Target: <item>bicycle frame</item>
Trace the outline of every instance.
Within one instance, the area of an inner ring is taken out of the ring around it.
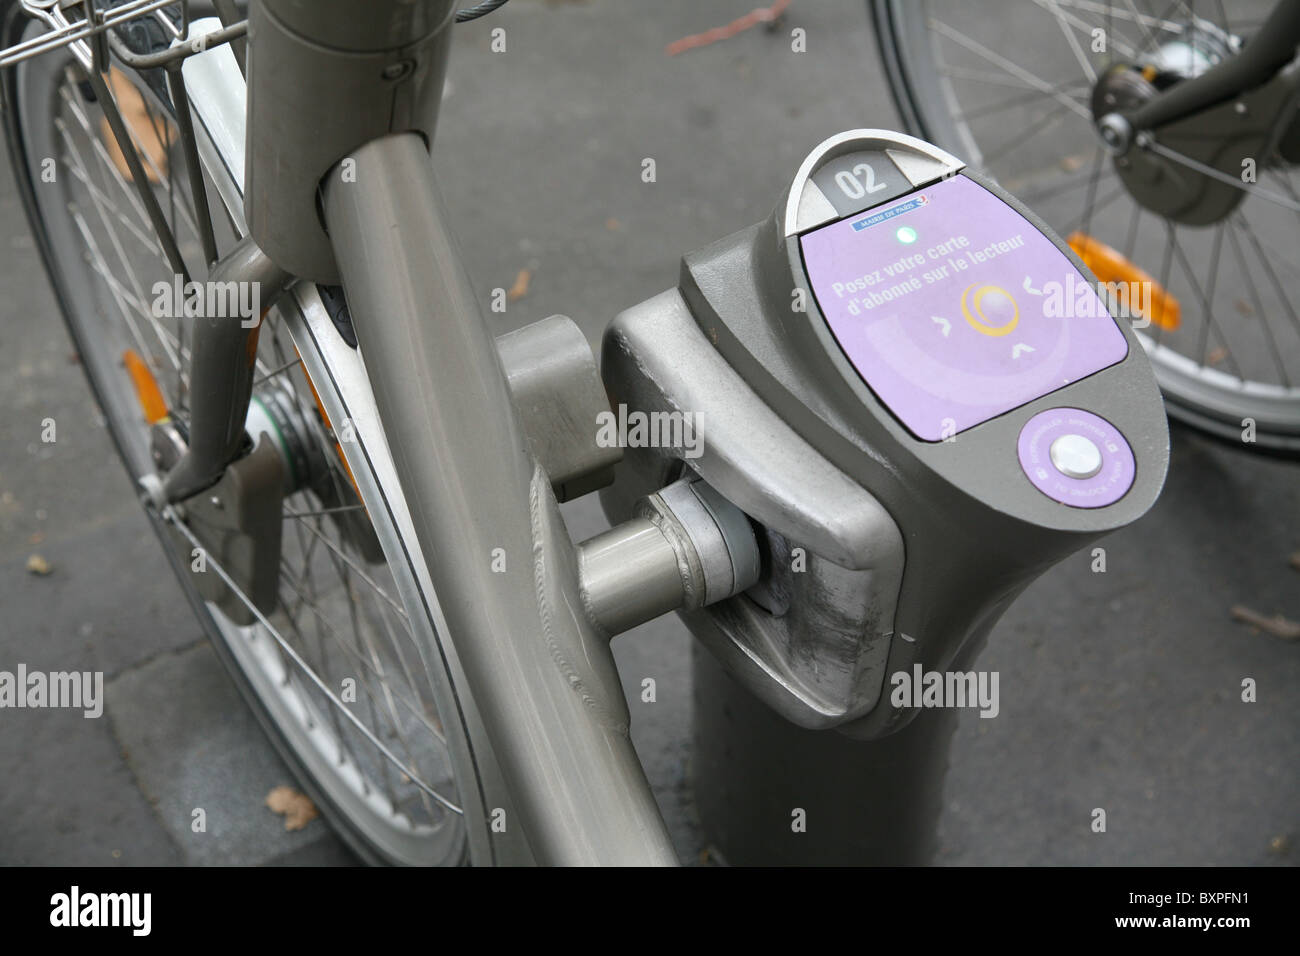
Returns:
[[[549,481],[530,456],[493,338],[484,322],[436,196],[425,138],[414,131],[373,137],[375,114],[390,115],[384,84],[374,86],[370,103],[355,99],[335,114],[352,142],[347,180],[338,171],[325,178],[323,216],[403,490],[438,594],[456,596],[442,604],[449,631],[535,860],[544,864],[674,864],[676,856],[629,737],[627,710],[607,643],[587,618],[579,590],[575,550],[562,524]],[[402,63],[416,46],[432,61],[419,67],[438,79],[424,92],[439,96],[453,9],[451,1],[358,3],[335,0],[313,6],[313,22],[335,43],[346,37],[362,37],[361,48],[329,50],[342,61],[373,58],[364,41],[382,36],[388,58]],[[260,84],[259,29],[290,4],[267,0],[254,9],[250,32],[249,147],[268,135],[281,137],[280,151],[316,155],[314,145],[294,138],[310,131]],[[247,207],[270,208],[278,196],[314,194],[320,181],[268,182],[250,173]],[[278,62],[274,81],[310,88],[320,74],[308,54]],[[303,246],[311,245],[320,222],[295,220]],[[504,555],[504,570],[493,571],[493,554]],[[257,214],[250,216],[253,233],[261,244]]]

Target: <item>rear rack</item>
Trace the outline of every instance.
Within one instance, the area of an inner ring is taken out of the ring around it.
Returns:
[[[106,31],[138,18],[152,16],[172,37],[187,39],[189,21],[187,0],[129,0],[116,4],[102,0],[20,0],[21,9],[30,16],[43,22],[50,28],[48,32],[21,42],[0,52],[0,67],[7,67],[44,53],[63,48],[70,48],[84,68],[91,69],[95,59],[97,45],[103,53]],[[162,11],[169,6],[180,10],[179,24]]]
[[[247,33],[247,20],[241,20],[234,0],[213,0],[222,27],[192,36],[189,0],[19,0],[21,11],[48,26],[48,31],[24,40],[0,52],[0,67],[9,67],[43,54],[66,49],[82,68],[129,171],[141,203],[175,274],[187,282],[191,273],[160,206],[106,77],[118,65],[158,79],[147,81],[169,96],[185,162],[203,255],[209,267],[216,259],[217,251],[182,67],[185,59],[230,42],[242,70],[242,39]]]

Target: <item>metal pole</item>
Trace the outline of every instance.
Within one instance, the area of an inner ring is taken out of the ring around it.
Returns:
[[[913,865],[931,862],[951,737],[958,718],[955,710],[927,710],[901,731],[875,741],[852,740],[834,731],[810,731],[789,723],[732,680],[698,642],[694,646],[694,783],[697,806],[709,844],[731,865]]]

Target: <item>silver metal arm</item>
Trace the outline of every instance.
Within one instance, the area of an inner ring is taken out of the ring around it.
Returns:
[[[693,610],[728,599],[752,587],[760,577],[760,558],[756,536],[746,515],[693,474],[639,501],[635,518],[579,545],[579,570],[584,604],[591,619],[611,636],[674,610]]]
[[[628,735],[628,713],[608,646],[583,612],[575,552],[560,517],[548,479],[529,454],[497,350],[444,223],[424,142],[418,135],[381,137],[354,151],[354,176],[326,178],[324,215],[378,406],[388,427],[392,454],[454,643],[536,860],[546,864],[675,864],[676,856]]]

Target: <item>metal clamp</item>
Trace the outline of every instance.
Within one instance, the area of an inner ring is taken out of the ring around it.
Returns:
[[[578,546],[580,587],[588,616],[610,637],[673,610],[696,609],[723,601],[752,587],[760,576],[760,555],[755,533],[746,515],[694,474],[642,499],[636,506],[634,518]]]
[[[604,486],[613,480],[613,468],[623,455],[618,445],[602,446],[597,440],[599,414],[609,412],[608,400],[590,346],[580,328],[567,316],[555,315],[496,338],[497,348],[507,375],[509,387],[531,450],[547,474],[559,501],[567,501]]]
[[[717,602],[708,599],[710,578],[725,587],[725,573],[720,566],[707,573],[702,560],[698,579],[707,599],[683,602],[683,620],[735,678],[793,723],[817,728],[841,725],[873,710],[882,693],[903,569],[903,537],[892,517],[871,494],[827,460],[759,397],[708,341],[677,290],[668,291],[620,314],[607,330],[601,368],[612,399],[640,412],[688,414],[700,424],[700,455],[685,461],[724,500],[762,528],[757,538],[762,570],[753,585],[739,588],[741,574],[732,583],[733,596]],[[614,485],[601,494],[607,516],[615,522],[640,513],[657,497],[678,518],[693,511],[679,491],[657,491],[680,473],[689,449],[668,447],[628,448]]]

